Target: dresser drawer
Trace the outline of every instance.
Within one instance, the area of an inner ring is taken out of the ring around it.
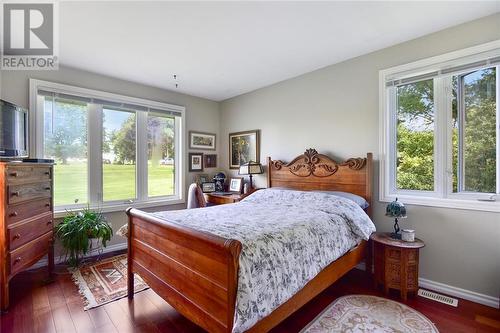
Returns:
[[[52,177],[52,170],[50,166],[9,166],[6,170],[6,175],[7,183],[10,184],[30,182],[46,181],[50,181]]]
[[[32,201],[15,205],[11,205],[7,206],[6,213],[6,220],[8,225],[21,221],[25,219],[51,211],[51,198],[47,198],[39,200]]]
[[[51,197],[51,182],[43,182],[45,183],[26,184],[16,185],[12,185],[8,186],[8,203],[11,204],[39,198],[46,198]]]
[[[8,229],[9,249],[13,250],[46,233],[52,230],[53,226],[53,213],[48,213],[28,222],[16,225],[16,226]]]
[[[48,253],[49,247],[54,233],[50,232],[22,246],[15,250],[10,252],[9,256],[10,270],[10,274],[11,276],[28,267],[35,263],[46,254]]]

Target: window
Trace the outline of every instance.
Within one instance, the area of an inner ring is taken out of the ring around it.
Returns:
[[[396,179],[397,189],[432,191],[434,190],[434,112],[433,85],[433,80],[425,80],[403,85],[396,87],[397,103],[396,111],[397,115],[396,139],[397,151],[397,166]]]
[[[152,197],[170,195],[174,194],[175,184],[174,170],[175,142],[175,119],[171,117],[167,117],[160,114],[153,114],[148,116],[148,180],[148,195]]]
[[[106,211],[124,208],[131,205],[141,207],[156,205],[160,203],[182,203],[182,171],[182,160],[176,156],[182,156],[183,107],[112,94],[37,80],[31,80],[31,105],[35,112],[31,120],[32,136],[31,148],[34,156],[54,159],[56,163],[54,174],[54,200],[57,212],[84,206],[99,207]]]
[[[132,111],[123,111],[103,108],[103,142],[102,146],[103,194],[103,201],[136,200],[136,114]]]
[[[473,209],[500,211],[500,51],[500,43],[494,43],[381,71],[381,145],[380,192],[381,200],[386,201],[399,197],[407,203]]]
[[[44,136],[45,140],[44,149],[44,157],[51,158],[57,160],[54,173],[54,205],[59,206],[73,204],[75,201],[83,204],[88,202],[88,187],[87,189],[88,175],[87,123],[88,115],[88,107],[87,103],[72,100],[56,98],[52,96],[40,96],[43,103],[44,129]]]

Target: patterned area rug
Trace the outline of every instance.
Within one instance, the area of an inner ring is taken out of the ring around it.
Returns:
[[[102,260],[94,264],[84,265],[77,269],[71,270],[73,278],[85,300],[85,310],[97,307],[124,297],[127,295],[127,255],[121,255]],[[149,288],[138,275],[135,275],[135,293]]]
[[[331,304],[307,326],[300,333],[353,332],[358,332],[425,333],[438,333],[437,329],[431,321],[422,314],[415,310],[403,304],[380,297],[364,295],[351,295],[340,297]]]

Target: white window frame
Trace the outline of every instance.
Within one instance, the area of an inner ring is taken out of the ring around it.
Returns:
[[[434,151],[434,191],[397,190],[395,182],[396,176],[396,95],[394,87],[386,87],[386,82],[391,79],[422,74],[462,65],[500,56],[500,39],[492,42],[399,66],[379,71],[379,148],[380,154],[379,181],[379,200],[383,202],[389,202],[397,198],[406,203],[427,206],[500,212],[500,194],[495,194],[496,201],[480,201],[491,197],[491,194],[477,193],[453,193],[452,188],[453,169],[451,163],[452,146],[451,139],[452,134],[451,107],[451,81],[449,77],[443,76],[434,77],[435,132]],[[497,193],[500,189],[500,102],[500,65],[497,64],[497,75],[496,89],[497,109],[497,148]]]
[[[30,156],[43,159],[44,145],[43,112],[43,103],[38,98],[38,90],[46,90],[65,94],[143,106],[148,108],[175,112],[182,115],[175,117],[175,128],[174,145],[175,153],[174,166],[175,170],[174,177],[174,195],[149,197],[148,192],[147,155],[144,149],[138,149],[147,142],[147,111],[136,111],[137,140],[136,149],[136,198],[132,200],[103,202],[102,198],[103,180],[101,147],[102,143],[102,105],[90,103],[88,105],[88,185],[88,203],[91,208],[99,209],[104,212],[122,211],[129,207],[140,208],[152,207],[163,205],[181,204],[185,202],[185,144],[186,122],[184,106],[175,105],[112,93],[35,79],[30,79],[30,143]],[[81,209],[88,204],[75,204],[55,207],[55,217],[65,216],[67,209]],[[150,114],[157,114],[155,111]]]

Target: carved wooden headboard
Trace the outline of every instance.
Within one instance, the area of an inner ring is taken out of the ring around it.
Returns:
[[[371,212],[373,171],[372,164],[372,153],[367,153],[366,158],[351,158],[341,163],[339,163],[325,155],[319,153],[314,149],[311,148],[306,150],[304,154],[298,156],[289,163],[286,163],[279,160],[272,160],[271,157],[267,157],[268,179],[268,187],[283,187],[301,190],[326,190],[350,192],[364,197],[370,205],[367,212]]]

